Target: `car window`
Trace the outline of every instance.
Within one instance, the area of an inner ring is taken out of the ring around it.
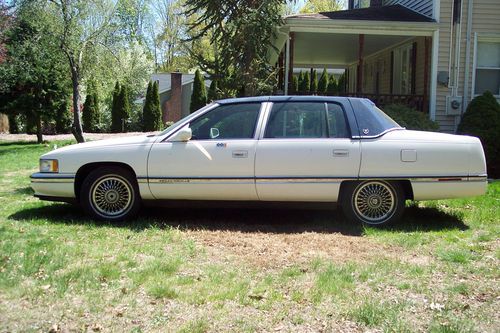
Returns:
[[[401,129],[403,128],[383,112],[383,111],[376,107],[374,103],[366,99],[351,99],[351,103],[353,107],[354,113],[362,136],[373,137],[384,133],[389,130],[396,129]]]
[[[268,120],[264,138],[328,138],[327,133],[325,109],[325,103],[305,102],[286,102],[282,103],[274,103]]]
[[[344,112],[342,108],[339,104],[333,103],[328,103],[327,106],[328,110],[327,111],[328,133],[330,138],[350,138],[351,136],[350,131],[348,127]]]
[[[241,104],[222,105],[211,111],[210,111],[194,120],[189,124],[192,131],[192,140],[229,139],[250,139],[254,137],[255,130],[261,104],[259,103],[247,103]]]

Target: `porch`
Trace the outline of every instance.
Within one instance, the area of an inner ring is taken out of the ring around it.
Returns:
[[[435,39],[436,24],[430,19],[417,13],[395,6],[388,6],[395,8],[373,9],[359,9],[327,13],[294,15],[286,18],[285,23],[280,29],[278,38],[275,45],[279,52],[275,52],[274,61],[279,69],[277,90],[285,94],[294,94],[292,87],[293,77],[298,75],[297,69],[302,68],[311,71],[316,70],[319,78],[324,68],[331,72],[335,69],[345,71],[345,84],[338,95],[369,98],[380,107],[390,104],[404,104],[423,112],[432,112],[434,83],[430,79],[437,70],[432,51],[437,48]],[[298,92],[298,94],[322,94],[317,92]]]

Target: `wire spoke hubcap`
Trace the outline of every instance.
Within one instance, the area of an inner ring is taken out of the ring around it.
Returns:
[[[123,178],[115,176],[105,176],[94,183],[91,192],[91,197],[93,206],[101,215],[114,217],[122,215],[130,209],[133,197],[131,185]]]
[[[364,220],[368,223],[381,223],[391,217],[395,210],[395,196],[393,190],[386,184],[382,182],[368,182],[359,186],[357,190],[355,191],[353,203],[356,213]]]

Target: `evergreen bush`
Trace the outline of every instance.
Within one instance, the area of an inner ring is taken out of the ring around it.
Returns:
[[[219,99],[218,94],[218,89],[217,82],[216,80],[212,80],[208,91],[207,100],[208,102],[212,102]]]
[[[317,71],[313,69],[311,77],[310,89],[310,93],[313,94],[317,94],[318,88],[318,80]]]
[[[328,74],[326,68],[323,71],[318,83],[318,94],[322,95],[326,95],[328,91],[329,79]]]
[[[338,88],[337,81],[334,75],[335,74],[331,74],[328,81],[327,94],[331,96],[339,95],[338,94]]]
[[[308,94],[310,91],[310,78],[309,71],[306,71],[303,76],[302,81],[299,82],[299,90],[301,94]]]
[[[99,132],[100,115],[99,104],[98,96],[96,91],[91,88],[89,90],[85,100],[82,112],[83,131],[85,132],[94,133]]]
[[[190,112],[192,113],[201,108],[207,104],[207,97],[204,78],[198,68],[195,73],[194,81],[193,85],[193,89],[191,97]]]
[[[150,82],[148,84],[145,103],[143,109],[143,131],[157,131],[162,129],[162,116],[160,106],[158,87],[158,83],[155,81],[154,83]]]
[[[121,106],[120,113],[122,122],[121,125],[122,126],[121,131],[125,132],[127,131],[128,123],[130,116],[131,110],[129,98],[129,90],[127,86],[123,85],[120,90],[119,101],[120,99],[120,108]]]
[[[117,133],[121,132],[122,128],[121,110],[122,108],[120,104],[120,96],[121,90],[119,82],[117,81],[114,88],[112,101],[111,118],[111,132],[116,133]]]
[[[488,171],[488,176],[494,178],[500,178],[500,106],[496,99],[491,92],[487,91],[482,95],[475,97],[469,104],[458,127],[457,133],[470,135],[478,137],[481,141],[485,152]]]
[[[339,78],[337,82],[337,94],[342,95],[346,93],[346,76],[344,72]]]
[[[291,93],[294,94],[298,94],[299,90],[299,78],[295,75],[292,76],[292,80]]]

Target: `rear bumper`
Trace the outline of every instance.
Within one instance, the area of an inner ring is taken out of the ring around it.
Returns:
[[[454,177],[444,178],[411,180],[412,187],[414,196],[414,200],[423,200],[446,199],[479,196],[485,194],[487,189],[487,176],[470,176],[468,177]]]
[[[75,175],[71,174],[58,174],[40,173],[31,174],[31,186],[35,192],[35,196],[43,200],[60,201],[64,201],[68,202],[76,200],[74,189]]]

